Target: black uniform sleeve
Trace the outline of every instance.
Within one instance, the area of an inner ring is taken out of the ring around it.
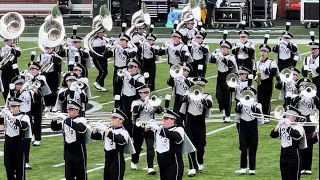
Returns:
[[[240,47],[238,47],[233,49],[232,48],[232,53],[233,55],[237,55],[239,51]]]
[[[290,43],[288,43],[287,48],[291,50],[293,52],[291,53],[296,53],[298,49],[297,48],[296,46]]]
[[[143,83],[138,81],[133,78],[131,78],[129,82],[131,85],[135,87],[135,88],[140,87],[145,84]]]
[[[280,81],[278,81],[275,86],[276,89],[281,90],[283,89],[284,85],[284,83]]]
[[[141,105],[137,105],[133,107],[133,113],[132,111],[133,114],[137,114],[143,110],[142,103]]]
[[[96,133],[92,133],[91,135],[91,139],[98,140],[103,140],[103,137],[101,133],[97,132]]]
[[[207,99],[202,99],[201,101],[205,108],[210,109],[208,108],[212,108],[213,104],[211,103],[213,102]]]
[[[181,39],[184,44],[188,44],[188,42],[189,40],[187,36],[182,36],[182,39]]]
[[[83,133],[85,132],[87,128],[84,124],[80,123],[77,123],[68,118],[65,122],[65,123],[76,131],[81,132],[79,133]]]
[[[62,130],[62,123],[57,124],[59,123],[56,121],[51,121],[51,129],[54,131],[58,131]]]
[[[70,90],[68,89],[65,91],[60,93],[58,96],[59,101],[64,102],[65,101],[67,97],[70,92]]]
[[[53,57],[52,60],[54,64],[54,70],[58,72],[61,72],[61,65],[62,59],[59,57]]]
[[[239,104],[237,104],[235,108],[235,112],[240,114],[243,106],[240,102]]]
[[[179,56],[180,56],[181,60],[181,62],[187,62],[189,57],[189,55],[187,55],[187,51],[183,50],[182,49],[181,53],[178,51],[176,51],[176,55]]]
[[[119,144],[123,144],[123,146],[126,142],[125,138],[120,134],[115,134],[111,131],[110,131],[107,136],[108,138],[113,140],[115,142]]]
[[[182,97],[181,95],[180,102],[183,103],[190,101],[189,100],[189,95],[183,95]]]
[[[182,141],[182,137],[181,136],[178,132],[174,131],[169,131],[168,129],[164,128],[162,128],[160,132],[160,135],[167,138],[171,140],[174,140],[176,142],[180,142]]]
[[[174,86],[174,82],[175,82],[173,77],[171,77],[167,80],[167,84],[172,87]]]
[[[82,51],[78,51],[80,52],[80,56],[84,59],[88,59],[89,57],[89,53],[88,53],[83,50],[80,50]]]
[[[286,129],[288,130],[287,131],[291,137],[295,138],[299,138],[302,137],[302,136],[299,131],[290,127]]]
[[[279,132],[275,132],[275,129],[273,129],[270,134],[270,137],[273,138],[278,138],[279,136]]]
[[[120,95],[121,93],[122,88],[123,84],[123,77],[118,76],[116,80],[115,87],[115,92],[113,93]]]
[[[272,50],[274,53],[278,53],[279,47],[279,45],[277,45],[273,47]]]
[[[217,63],[217,58],[216,60],[215,56],[211,56],[210,61],[210,63],[214,63],[212,64]]]
[[[207,48],[203,47],[200,48],[200,50],[204,53],[202,54],[206,55],[210,52],[209,51]]]
[[[81,92],[80,96],[81,100],[81,102],[86,104],[87,102],[88,104],[88,98],[85,93]]]
[[[292,99],[291,104],[292,106],[296,106],[297,104],[301,99],[301,97],[299,96],[297,96]]]
[[[159,114],[163,112],[163,108],[161,106],[157,106],[156,108],[155,106],[155,113]]]
[[[27,131],[28,126],[29,126],[27,122],[23,121],[20,119],[16,119],[15,124],[17,126],[21,128],[21,130],[25,131],[26,129]]]

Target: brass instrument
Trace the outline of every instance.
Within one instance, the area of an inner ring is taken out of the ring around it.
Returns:
[[[315,97],[317,94],[317,89],[316,85],[310,82],[307,82],[303,84],[303,90],[301,92],[302,95],[306,97],[311,98]]]
[[[280,73],[280,75],[279,75],[282,82],[287,83],[292,81],[293,79],[293,74],[292,70],[288,69],[290,68],[287,68],[283,69]]]
[[[239,80],[239,79],[238,75],[234,73],[231,73],[227,75],[226,80],[227,85],[231,88],[236,88],[238,84]]]
[[[255,82],[256,80],[258,87],[261,83],[261,73],[262,72],[258,71],[257,70],[256,75]]]
[[[148,125],[147,125],[149,121],[142,121],[138,118],[136,121],[135,125],[138,127],[147,128],[149,128]],[[158,121],[154,120],[156,121],[152,121],[159,125],[162,125],[163,123],[163,121]]]
[[[183,69],[181,65],[177,64],[176,64],[172,66],[171,65],[170,72],[170,76],[174,78],[177,78],[182,76],[183,74]]]
[[[312,72],[310,68],[308,71],[308,79],[312,81]]]
[[[130,37],[132,37],[132,35],[135,30],[135,25],[142,21],[148,26],[151,24],[151,18],[146,5],[145,2],[142,2],[141,7],[141,9],[133,14],[131,20],[131,27],[124,33],[126,34]]]
[[[47,57],[40,62],[44,62],[40,64],[41,67],[39,71],[40,75],[42,73],[48,73],[49,71],[50,70],[51,70],[54,65],[54,63],[52,61],[52,57]]]
[[[25,28],[25,21],[23,17],[19,13],[13,12],[9,12],[2,16],[2,17],[0,20],[0,36],[1,36],[6,39],[11,39],[13,40],[13,44],[17,44],[18,43],[18,39],[21,35],[23,32]],[[3,53],[0,58],[1,58],[0,64],[1,66],[6,64],[11,61],[11,62],[15,59],[15,55],[12,54],[11,51],[7,51],[9,52],[1,52]]]
[[[182,11],[180,18],[180,21],[177,26],[176,30],[179,30],[183,28],[185,24],[185,22],[184,20],[191,17],[194,17],[197,22],[200,22],[201,20],[201,9],[198,5],[198,4],[197,0],[190,0],[188,5],[183,8]]]
[[[193,85],[193,86],[189,88],[189,95],[190,99],[195,101],[203,99],[203,97],[204,91],[202,87],[198,85]]]
[[[84,83],[81,81],[77,80],[76,83],[77,88],[82,89],[85,87],[85,83]]]
[[[242,104],[246,106],[251,106],[255,100],[255,96],[253,91],[249,90],[245,90],[240,93],[240,97],[239,99]]]
[[[100,54],[94,51],[93,48],[93,41],[95,40],[97,32],[101,30],[102,29],[104,29],[108,31],[111,31],[113,27],[113,22],[111,14],[107,7],[107,5],[102,5],[100,8],[99,15],[98,15],[93,19],[92,30],[92,31],[85,36],[84,41],[84,48],[87,49],[93,53],[100,57],[103,57],[103,54]]]
[[[125,68],[123,69],[119,69],[117,70],[117,74],[119,77],[123,77],[124,76],[124,72],[126,72],[126,71],[130,73],[132,71],[130,70],[129,70]]]

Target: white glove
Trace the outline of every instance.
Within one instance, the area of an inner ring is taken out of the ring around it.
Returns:
[[[161,48],[157,45],[153,45],[152,48],[156,50],[159,50]]]
[[[319,125],[318,125],[315,131],[317,133],[319,133]]]
[[[278,123],[277,128],[282,128],[280,127],[285,124],[289,124],[292,122],[290,120],[286,118],[282,118]]]
[[[70,89],[69,87],[70,91],[76,91],[77,89],[76,85],[72,84],[71,83]]]
[[[241,90],[247,87],[246,84],[247,83],[240,83],[240,88]]]
[[[15,84],[11,83],[9,85],[9,89],[12,90],[16,89],[15,88]]]
[[[77,93],[80,94],[82,93],[82,90],[81,89],[77,87],[76,90]]]
[[[222,58],[223,57],[223,53],[221,52],[219,52],[216,54],[218,58]]]
[[[242,49],[244,48],[244,44],[240,42],[237,42],[236,45],[238,48],[239,46],[241,50]]]
[[[33,79],[34,77],[31,73],[27,73],[26,76],[28,78]]]
[[[78,49],[74,46],[69,46],[69,51],[78,51]]]
[[[7,116],[9,119],[13,118],[13,116],[10,110],[5,108],[5,109],[2,110],[3,115]]]
[[[286,40],[281,40],[281,44],[282,43],[286,45],[288,45],[288,42],[284,41]]]
[[[159,131],[161,130],[161,127],[157,124],[156,123],[154,119],[152,119],[148,121],[147,126],[154,130]]]
[[[289,91],[287,92],[286,93],[285,97],[292,97],[292,95],[293,93]]]
[[[22,87],[23,90],[26,90],[28,88],[29,84],[29,82],[25,82]]]
[[[314,70],[318,68],[317,65],[313,64],[309,64],[309,68],[313,70]]]
[[[131,79],[132,78],[131,74],[127,71],[126,72],[125,70],[124,75],[127,79]]]
[[[266,69],[267,68],[263,65],[260,65],[259,68],[260,71],[265,71]]]
[[[57,113],[56,118],[56,120],[63,120],[67,119],[67,115],[66,115],[62,113]]]
[[[193,44],[193,42],[192,41],[188,41],[187,46],[192,46]]]

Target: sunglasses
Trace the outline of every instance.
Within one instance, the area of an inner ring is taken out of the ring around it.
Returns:
[[[311,48],[311,50],[317,50],[319,48]]]
[[[189,24],[194,25],[194,23],[186,23]]]
[[[129,68],[135,68],[136,66],[131,65],[129,66],[127,67]]]
[[[10,39],[5,39],[4,42],[8,42],[9,40]]]
[[[175,119],[167,117],[163,117],[164,120],[175,120]]]

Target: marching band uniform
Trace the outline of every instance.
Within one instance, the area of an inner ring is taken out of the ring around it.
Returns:
[[[93,62],[99,73],[97,77],[95,82],[94,83],[94,87],[98,90],[104,92],[108,90],[104,87],[104,81],[108,74],[108,59],[109,57],[107,52],[110,47],[110,45],[108,41],[109,40],[104,37],[105,35],[105,29],[103,28],[97,32],[97,35],[93,42],[93,49],[96,53],[90,51],[89,53],[93,60]]]
[[[150,84],[150,90],[153,91],[155,90],[155,86],[156,68],[156,60],[157,62],[160,58],[159,54],[160,55],[161,55],[160,48],[159,46],[155,44],[155,42],[157,38],[155,34],[152,34],[153,27],[151,24],[150,29],[150,33],[148,33],[146,37],[147,41],[142,44],[138,50],[138,54],[141,53],[141,61],[142,65],[141,72],[144,73],[148,73],[149,75],[149,80],[148,84]]]
[[[132,155],[131,169],[137,169],[137,163],[139,162],[139,158],[144,138],[145,139],[147,147],[147,158],[148,170],[148,174],[152,175],[156,174],[156,171],[154,170],[154,166],[153,162],[154,158],[154,133],[149,129],[144,126],[144,124],[139,124],[142,126],[137,126],[137,123],[134,123],[133,136],[134,147],[136,151],[136,153]],[[132,122],[147,122],[151,119],[155,119],[155,113],[160,114],[164,109],[160,106],[155,106],[155,107],[148,103],[148,99],[146,98],[150,92],[150,87],[146,84],[138,89],[141,98],[132,102],[131,110],[134,117]]]
[[[68,70],[71,71],[72,71],[75,63],[77,63],[81,64],[84,68],[85,74],[84,72],[86,79],[88,76],[88,68],[91,68],[92,66],[91,62],[89,58],[90,57],[89,52],[88,50],[83,48],[80,44],[83,39],[82,37],[76,35],[77,30],[77,26],[75,24],[73,27],[73,33],[74,35],[70,37],[71,41],[72,41],[72,45],[69,46],[67,51],[66,62],[68,66]]]
[[[31,108],[32,97],[30,93],[30,91],[25,90],[23,84],[24,86],[25,81],[25,77],[20,75],[14,77],[9,85],[10,91],[8,98],[6,102],[6,107],[9,108],[10,108],[9,103],[9,98],[11,97],[20,99],[22,101],[20,105],[20,109],[21,113],[28,115],[28,116],[30,120],[30,127],[28,128],[32,129],[33,125],[32,119]],[[30,137],[26,137],[24,138],[25,150],[25,164],[26,162],[25,168],[27,169],[31,169],[30,165],[29,164],[29,157],[30,151],[31,135]]]
[[[239,136],[239,143],[240,145],[239,150],[241,151],[240,162],[240,168],[241,168],[237,173],[241,174],[245,174],[247,170],[247,155],[249,158],[249,172],[250,176],[255,174],[256,164],[256,154],[258,146],[258,124],[264,124],[264,121],[262,111],[262,107],[260,103],[254,102],[250,105],[243,104],[239,101],[236,106],[235,110],[239,115],[239,130],[238,128]],[[251,87],[247,87],[242,90],[250,90],[256,95],[257,91]],[[261,114],[261,118],[257,118],[252,116],[251,113]],[[249,156],[247,153],[249,150]]]
[[[100,125],[100,127],[96,127],[92,132],[91,138],[97,140],[104,140],[105,161],[104,172],[104,180],[123,180],[124,176],[125,168],[125,164],[124,153],[130,154],[135,153],[132,143],[131,139],[127,130],[123,127],[122,123],[129,120],[125,113],[118,109],[113,109],[111,117],[112,121],[112,125],[107,127],[104,125]],[[116,125],[114,121],[118,121]]]
[[[46,108],[45,110],[49,111],[55,106],[55,102],[57,98],[58,89],[60,81],[61,67],[62,58],[55,52],[51,52],[49,53],[43,52],[45,53],[40,54],[37,59],[36,62],[38,62],[41,68],[41,74],[45,76],[47,82],[50,89],[52,93],[48,95],[44,96],[44,99]],[[45,68],[47,63],[51,63],[49,62],[53,63],[53,65],[47,68]]]
[[[313,144],[317,142],[312,139],[313,132],[315,132],[315,127],[313,126],[303,126],[306,135],[307,141],[307,148],[303,149],[301,149],[301,157],[302,161],[301,166],[302,174],[312,174],[311,168],[312,169],[313,148]],[[312,111],[319,103],[319,98],[316,96],[312,98],[307,97],[300,91],[300,93],[300,94],[295,95],[297,96],[292,99],[292,106],[296,107],[299,111],[301,115],[307,118],[306,122],[311,122],[310,117],[310,115]],[[305,82],[309,82],[308,81],[305,77],[305,79],[298,80],[297,87],[301,90],[302,87]]]
[[[22,101],[21,99],[11,97],[9,100],[9,105],[11,110],[16,113],[11,113],[9,109],[4,108],[1,113],[5,115],[4,122],[5,131],[4,154],[4,165],[6,169],[7,179],[10,180],[16,179],[17,180],[25,180],[25,162],[24,153],[25,155],[24,138],[26,137],[31,138],[30,121],[29,116],[26,115],[20,112],[20,105]],[[15,108],[18,108],[18,111],[16,112]]]
[[[310,71],[311,71],[312,78],[312,82],[316,85],[317,89],[317,96],[320,97],[320,73],[319,54],[319,43],[315,41],[314,31],[313,34],[310,31],[311,36],[311,40],[312,40],[309,44],[311,51],[311,55],[308,56],[304,59],[303,64],[304,65],[302,73],[304,77],[308,77],[309,70]],[[320,106],[317,106],[317,109],[320,110]]]
[[[219,105],[219,109],[223,116],[223,119],[225,123],[229,123],[230,122],[231,106],[231,93],[232,89],[229,88],[226,82],[226,78],[228,74],[233,73],[238,73],[238,69],[235,58],[234,56],[228,53],[229,50],[232,46],[230,42],[226,41],[227,35],[228,34],[224,33],[224,37],[220,44],[221,49],[226,47],[226,52],[222,53],[221,52],[216,54],[212,56],[210,62],[212,63],[216,63],[218,67],[218,73],[216,91],[216,97]]]
[[[191,42],[190,50],[191,56],[193,60],[192,65],[193,71],[191,76],[194,77],[199,77],[197,76],[205,77],[207,66],[207,64],[210,58],[210,53],[209,46],[203,42],[207,34],[205,31],[201,31],[201,27],[199,27],[200,30],[196,33],[195,38],[196,40]],[[202,64],[203,69],[202,74],[199,74],[198,69],[199,64],[201,66]]]
[[[17,62],[17,58],[21,56],[21,52],[20,47],[19,47],[12,43],[13,40],[9,39],[4,39],[5,45],[0,47],[0,59],[3,60],[4,56],[5,55],[10,52],[12,54],[15,56],[13,60],[14,61],[9,61],[5,64],[1,64],[1,71],[2,69],[1,78],[0,89],[3,94],[4,100],[6,100],[9,92],[9,85],[12,79],[17,75],[19,75],[19,71]]]
[[[138,99],[137,90],[138,87],[140,87],[145,84],[145,80],[144,76],[138,73],[137,71],[140,66],[141,66],[138,60],[134,59],[130,59],[127,65],[129,67],[128,71],[124,71],[124,76],[118,76],[116,81],[116,91],[115,91],[117,95],[121,95],[120,104],[120,109],[126,114],[129,119],[129,121],[125,121],[124,124],[125,129],[129,132],[131,138],[132,134],[132,127],[133,129],[131,118],[132,117],[131,110],[131,105],[134,100]],[[131,72],[134,67],[136,70],[135,72]]]
[[[278,73],[278,68],[276,63],[272,59],[268,58],[268,54],[271,50],[271,48],[267,45],[268,37],[265,37],[265,39],[264,44],[260,45],[259,48],[261,53],[267,53],[266,55],[262,55],[260,59],[261,60],[256,61],[253,68],[253,74],[257,76],[255,77],[260,79],[261,80],[260,85],[258,82],[257,92],[258,104],[259,102],[262,106],[262,110],[264,115],[270,115],[270,105],[272,96],[273,88],[273,79]],[[265,117],[265,123],[269,123],[269,119]]]
[[[67,105],[68,113],[68,117],[62,114],[59,114],[58,117],[64,120],[60,121],[56,119],[52,120],[51,125],[51,129],[54,131],[62,131],[64,139],[64,149],[65,171],[65,176],[66,180],[72,180],[76,177],[77,180],[87,180],[86,168],[87,164],[86,140],[87,130],[88,132],[87,125],[87,120],[84,118],[79,116],[79,112],[82,107],[80,101],[76,98],[74,99],[69,99]]]
[[[191,63],[193,61],[189,51],[188,46],[182,43],[181,41],[182,35],[179,31],[175,30],[174,30],[171,32],[172,42],[166,42],[164,46],[161,47],[161,51],[165,50],[165,53],[168,54],[168,63],[170,66],[170,67],[175,64],[179,64],[185,62]]]
[[[38,72],[40,69],[40,65],[36,62],[30,62],[28,65],[30,70],[34,69],[36,70],[36,74],[32,74],[32,82],[38,82],[42,85],[37,89],[33,89],[34,94],[33,96],[33,100],[31,104],[31,113],[34,118],[33,119],[33,123],[32,132],[34,136],[35,140],[33,143],[33,146],[38,146],[40,145],[41,137],[42,125],[41,127],[42,121],[43,102],[42,100],[43,96],[48,96],[51,92],[51,91],[47,83],[46,78],[45,76],[39,74]]]
[[[178,126],[174,124],[174,122],[170,126],[166,127],[157,125],[154,120],[150,120],[147,125],[150,128],[155,131],[156,146],[157,158],[159,167],[160,175],[160,180],[182,180],[183,175],[184,165],[182,156],[183,152],[183,142],[187,139],[183,128]],[[165,109],[163,117],[164,121],[174,121],[180,116],[172,111]]]
[[[232,50],[232,54],[234,54],[236,59],[237,65],[240,66],[246,67],[247,69],[252,70],[253,66],[253,60],[255,57],[255,47],[253,43],[253,42],[247,40],[247,39],[249,36],[249,32],[247,31],[245,31],[245,25],[242,25],[242,31],[239,32],[239,33],[241,40],[235,44]],[[244,40],[241,39],[245,38],[244,39]]]
[[[181,97],[181,101],[185,104],[181,108],[180,112],[187,115],[186,116],[185,129],[186,133],[195,147],[197,152],[192,152],[188,154],[189,164],[189,169],[188,176],[193,177],[197,171],[199,172],[203,171],[204,155],[206,143],[206,129],[205,118],[209,115],[211,111],[210,109],[213,105],[212,97],[209,93],[204,93],[202,99],[192,99],[189,93]],[[193,79],[194,85],[199,85],[204,88],[206,83],[208,82],[206,79],[199,77]]]
[[[290,125],[290,124],[295,118],[291,116],[291,119],[285,118],[281,119],[278,124],[276,128],[271,131],[270,135],[272,138],[276,138],[281,137],[281,146],[280,163],[280,167],[282,180],[300,180],[300,169],[301,171],[300,162],[300,156],[299,149],[303,149],[307,147],[305,132],[302,126],[298,124]],[[296,109],[290,106],[287,106],[288,109],[287,112],[293,115],[300,115],[300,112]]]
[[[86,96],[89,98],[91,98],[91,92],[89,84],[88,76],[86,71],[86,69],[82,64],[76,63],[75,65],[74,63],[73,71],[76,75],[77,73],[77,79],[75,79],[79,82],[83,83],[83,88],[80,89],[85,92]]]
[[[281,81],[280,77],[276,77],[277,81],[278,81],[275,86],[276,89],[280,90],[279,100],[284,100],[284,105],[282,106],[286,107],[286,106],[291,104],[291,100],[293,96],[294,95],[298,94],[298,90],[296,86],[296,82],[298,81],[298,75],[300,72],[300,71],[293,67],[292,67],[288,69],[291,69],[292,71],[294,76],[292,80],[291,81],[286,83],[282,81]]]
[[[146,35],[145,30],[147,27],[147,26],[143,19],[138,19],[138,21],[134,26],[135,30],[132,34],[131,37],[131,41],[135,46],[139,48],[142,44],[140,43],[142,42],[146,39]],[[137,58],[142,65],[142,55],[143,54],[139,53],[137,54]]]
[[[194,28],[194,18],[193,16],[189,18],[183,20],[185,25],[184,25],[185,27],[180,29],[179,32],[180,32],[182,36],[181,38],[183,43],[187,45],[189,41],[192,41],[192,38],[193,40],[197,32],[197,30],[198,29]]]
[[[184,115],[180,114],[180,109],[182,105],[181,98],[189,89],[190,87],[194,85],[191,78],[189,78],[189,74],[192,73],[192,66],[188,63],[182,63],[183,73],[181,76],[175,78],[171,77],[167,80],[167,84],[172,87],[173,87],[173,90],[175,98],[174,102],[173,111],[181,116],[183,116]],[[178,119],[176,123],[180,126],[183,126],[183,122],[181,120],[185,118],[183,117],[182,117]]]
[[[292,66],[295,67],[297,62],[300,58],[299,55],[300,57],[297,47],[297,45],[290,42],[290,41],[293,37],[293,34],[289,32],[290,24],[292,24],[287,22],[286,27],[286,31],[283,32],[282,35],[280,42],[275,46],[274,46],[272,50],[275,54],[276,58],[278,62],[279,71],[281,72],[284,68],[287,68]]]

